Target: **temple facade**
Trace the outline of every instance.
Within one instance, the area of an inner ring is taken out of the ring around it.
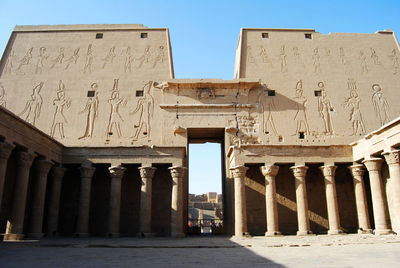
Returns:
[[[400,106],[395,104],[400,100],[400,47],[394,33],[390,29],[370,34],[333,33],[322,34],[310,29],[241,29],[236,51],[234,79],[175,79],[168,29],[134,25],[93,25],[17,26],[12,33],[0,63],[0,233],[4,233],[4,241],[47,236],[163,236],[184,237],[188,230],[188,143],[217,142],[221,144],[223,204],[223,231],[229,235],[297,235],[354,233],[382,235],[400,232]]]

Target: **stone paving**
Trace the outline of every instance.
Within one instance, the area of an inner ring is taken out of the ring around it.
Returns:
[[[204,267],[205,265],[213,267],[361,267],[400,267],[400,237],[393,235],[382,236],[364,235],[344,235],[332,236],[321,235],[317,236],[299,237],[295,236],[239,238],[219,237],[192,237],[180,239],[160,238],[141,239],[137,238],[123,238],[113,239],[94,237],[89,239],[73,238],[44,239],[40,241],[6,242],[0,243],[0,267],[131,267]]]

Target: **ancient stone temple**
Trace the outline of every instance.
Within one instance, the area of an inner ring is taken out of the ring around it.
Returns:
[[[144,236],[159,235],[181,237],[187,235],[188,209],[188,144],[212,141],[221,143],[223,174],[222,179],[224,232],[229,235],[291,235],[361,233],[387,234],[400,231],[400,104],[400,46],[391,30],[379,31],[373,34],[323,34],[307,29],[241,29],[237,47],[234,79],[174,79],[172,55],[168,29],[148,28],[141,25],[73,25],[68,26],[17,26],[11,35],[0,64],[0,231],[6,240],[58,235],[83,237],[91,235],[126,236]]]

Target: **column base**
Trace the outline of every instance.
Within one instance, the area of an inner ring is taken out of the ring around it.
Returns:
[[[374,232],[375,235],[387,235],[392,234],[392,230],[390,229],[375,229]]]
[[[298,236],[302,236],[313,235],[312,231],[297,231],[296,235]]]
[[[328,233],[326,234],[331,235],[339,235],[346,234],[342,231],[344,230],[336,229],[338,230],[328,230]]]
[[[239,235],[234,234],[233,237],[236,238],[240,238],[251,237],[251,234],[248,232],[244,232]]]
[[[265,236],[269,237],[280,236],[282,235],[281,232],[277,231],[267,231],[266,233],[265,231]]]
[[[29,238],[33,238],[38,239],[42,238],[44,235],[43,233],[28,233],[27,237]]]
[[[89,233],[75,233],[74,236],[80,238],[85,238],[89,237]]]
[[[371,229],[358,229],[358,234],[373,234],[373,230]]]
[[[110,238],[119,238],[120,237],[120,233],[106,233],[106,236]]]
[[[24,234],[19,234],[9,233],[4,235],[3,241],[16,241],[23,240],[25,236]]]
[[[155,235],[155,233],[146,233],[140,232],[136,234],[137,237],[142,238],[154,237]]]
[[[181,238],[185,237],[185,234],[183,233],[171,233],[171,237],[177,238]]]

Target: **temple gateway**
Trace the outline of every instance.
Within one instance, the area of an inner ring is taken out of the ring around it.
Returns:
[[[221,144],[222,180],[223,233],[230,235],[295,235],[356,233],[382,235],[400,232],[400,104],[400,47],[394,33],[388,29],[370,34],[337,33],[322,34],[310,29],[241,29],[237,46],[233,79],[175,79],[168,29],[132,25],[95,25],[17,26],[12,33],[0,63],[0,233],[4,233],[4,241],[60,235],[65,236],[165,236],[182,237],[188,234],[188,144],[194,143],[217,142]]]

